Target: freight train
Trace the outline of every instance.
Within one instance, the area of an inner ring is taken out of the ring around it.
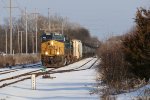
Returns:
[[[43,66],[48,67],[56,67],[69,64],[74,62],[84,57],[91,56],[93,56],[95,53],[95,48],[86,44],[79,40],[75,39],[70,40],[68,37],[62,34],[54,32],[52,33],[47,33],[43,32],[41,36],[41,61]]]

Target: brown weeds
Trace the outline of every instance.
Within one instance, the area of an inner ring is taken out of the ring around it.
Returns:
[[[35,63],[40,61],[40,54],[26,54],[28,55],[24,54],[15,54],[14,56],[12,55],[0,56],[0,68],[5,67],[12,66],[20,64],[26,64]]]

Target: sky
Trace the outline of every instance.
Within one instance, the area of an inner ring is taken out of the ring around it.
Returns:
[[[51,12],[51,14],[57,14],[63,17],[68,17],[69,21],[77,23],[86,28],[90,31],[91,35],[97,37],[101,40],[103,40],[113,35],[121,35],[129,31],[132,27],[134,24],[134,20],[137,9],[137,8],[141,7],[148,8],[150,7],[150,0],[12,0],[12,2],[13,6],[18,7],[13,9],[13,17],[18,16],[19,16],[21,9],[27,8],[28,12],[34,12],[35,8],[37,8],[38,12],[42,14],[43,15],[47,16],[48,10],[49,7]],[[3,8],[8,6],[9,2],[9,0],[0,0],[0,11],[2,12],[0,15],[0,22],[2,22],[3,18],[9,16],[8,10],[9,9]]]

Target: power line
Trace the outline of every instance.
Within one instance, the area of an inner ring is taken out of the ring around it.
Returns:
[[[1,5],[2,9],[0,11],[1,12],[1,19],[3,19],[2,14],[4,16],[7,13],[3,10],[4,9],[4,6],[3,7]],[[2,5],[7,5],[6,2],[4,2],[4,0],[1,0],[3,2],[1,3]],[[2,3],[3,3],[3,4]]]
[[[18,7],[18,8],[21,12],[25,11],[20,7],[20,5],[18,2],[18,0],[16,0],[17,5],[19,5]]]

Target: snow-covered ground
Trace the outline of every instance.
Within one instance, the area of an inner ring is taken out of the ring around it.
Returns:
[[[116,97],[116,100],[146,100],[150,100],[150,83],[149,85],[143,86],[143,87],[138,89],[135,91],[127,93],[125,93],[118,95],[114,96]],[[141,98],[143,99],[138,99]],[[145,92],[145,90],[146,90],[146,91]],[[147,98],[148,99],[146,99],[146,98]]]
[[[51,74],[53,75],[50,76],[55,78],[51,79],[43,79],[42,76],[37,77],[36,80],[36,90],[32,90],[31,87],[31,79],[30,79],[14,84],[1,88],[0,89],[0,100],[101,100],[100,97],[100,95],[96,94],[90,94],[93,89],[95,88],[96,84],[96,72],[94,68],[90,69],[77,71],[68,72]],[[145,95],[144,92],[145,89],[149,89],[150,91],[150,85],[147,85],[133,92],[120,94],[119,95],[115,95],[116,100],[137,100],[136,97]],[[75,69],[83,69],[88,68],[91,64],[97,60],[97,58],[87,58],[75,63],[59,69],[53,70],[55,71]],[[1,79],[11,76],[15,76],[15,75],[27,72],[34,70],[41,69],[39,68],[27,68],[14,72],[10,73],[1,75],[0,78]],[[86,64],[81,68],[78,67],[82,65],[86,62],[91,60],[92,59],[93,59],[90,63]],[[149,96],[150,94],[146,94]],[[97,62],[95,65],[95,67],[97,63],[98,64]],[[5,81],[8,82],[10,81]]]
[[[52,74],[51,76],[56,78],[50,79],[43,79],[42,76],[37,77],[36,80],[36,90],[32,90],[31,87],[31,79],[27,80],[11,85],[8,86],[0,89],[0,100],[2,99],[3,100],[99,100],[99,95],[90,95],[90,91],[92,91],[93,90],[96,83],[95,76],[96,76],[96,72],[95,69],[89,69],[85,70],[77,71],[61,73]],[[96,59],[90,58],[87,59],[81,60],[80,62],[76,62],[75,64],[70,65],[60,69],[63,70],[75,68],[76,68],[83,64],[91,59],[93,59],[92,63],[93,62],[97,60]],[[88,64],[83,67],[86,68],[88,67],[86,66],[90,66],[91,63]]]

